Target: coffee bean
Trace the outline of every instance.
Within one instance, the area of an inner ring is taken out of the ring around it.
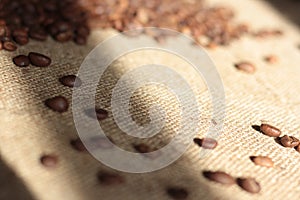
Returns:
[[[194,138],[194,143],[195,143],[201,147],[205,149],[212,149],[216,148],[217,144],[218,144],[217,141],[211,138],[204,138],[202,139],[198,138]]]
[[[281,131],[277,128],[268,124],[261,124],[260,129],[261,132],[266,135],[272,137],[276,137],[280,136],[281,132]]]
[[[21,36],[24,37],[28,37],[28,29],[24,28],[21,28],[13,30],[12,34],[14,38],[15,37]]]
[[[106,172],[99,172],[97,176],[100,183],[104,185],[116,185],[121,184],[125,182],[124,178],[118,174]]]
[[[79,45],[85,45],[87,41],[86,42],[86,37],[81,36],[77,36],[74,38],[74,42]]]
[[[188,191],[184,188],[178,187],[169,187],[171,188],[167,188],[167,194],[172,198],[176,200],[182,200],[187,199],[188,195]]]
[[[73,38],[73,34],[72,31],[68,31],[60,33],[59,33],[55,35],[55,39],[60,42],[65,42],[69,41]]]
[[[300,142],[298,138],[297,140],[297,138],[292,136],[284,135],[280,140],[281,144],[285,147],[293,148],[294,147],[298,146]]]
[[[32,65],[40,67],[46,67],[50,65],[51,63],[51,59],[48,57],[44,55],[38,53],[32,52],[31,51],[28,55],[29,58]]]
[[[59,113],[66,112],[68,110],[69,104],[66,98],[61,96],[57,96],[46,100],[45,103],[45,105],[54,111],[59,112]]]
[[[8,51],[14,51],[18,48],[17,47],[14,43],[9,41],[5,41],[4,43],[3,41],[3,49],[4,49]]]
[[[108,116],[108,112],[106,110],[102,109],[101,109],[95,108],[97,109],[89,109],[84,112],[90,117],[95,119],[102,120],[106,119]],[[96,112],[96,116],[95,114]]]
[[[56,167],[58,163],[58,159],[57,156],[53,155],[43,155],[40,159],[40,161],[45,167],[52,168]]]
[[[255,67],[252,63],[244,61],[245,62],[242,62],[235,64],[235,67],[239,70],[243,71],[247,73],[254,73],[256,69],[255,68]]]
[[[23,55],[20,55],[13,58],[13,60],[14,64],[20,67],[25,67],[29,65],[30,63],[29,58],[27,56]]]
[[[28,37],[26,36],[16,36],[15,38],[14,36],[14,40],[17,44],[21,45],[24,45],[28,43],[29,41]]]
[[[86,37],[90,34],[90,30],[89,29],[87,26],[81,26],[77,28],[75,32],[76,32],[77,35]]]
[[[278,57],[274,55],[271,55],[267,56],[264,58],[266,62],[271,63],[269,64],[274,64],[278,62]]]
[[[31,29],[33,30],[30,30],[29,34],[30,38],[40,41],[44,41],[46,40],[48,36],[46,32],[42,30],[37,30]]]
[[[215,172],[211,171],[204,171],[203,173],[204,177],[205,177],[210,180],[216,182],[227,185],[231,185],[235,183],[235,179],[230,175],[224,172],[218,171]]]
[[[254,156],[250,157],[253,162],[257,165],[266,167],[270,167],[269,168],[274,166],[274,164],[271,158],[270,158],[266,156]]]
[[[87,151],[87,150],[83,143],[80,139],[81,138],[76,138],[78,139],[74,139],[70,141],[70,143],[75,150],[82,152]]]
[[[0,24],[0,37],[4,37],[6,33],[6,29],[5,26],[1,26]]]
[[[236,180],[238,181],[237,182],[240,187],[246,191],[250,193],[259,193],[261,189],[260,185],[255,179],[251,178],[240,178]]]
[[[143,143],[138,144],[132,146],[134,147],[134,148],[137,152],[142,153],[146,153],[151,152],[150,147],[147,145]]]
[[[80,78],[76,77],[78,76],[72,75],[66,75],[68,76],[64,76],[59,79],[60,82],[64,85],[70,87],[77,87],[81,86],[82,82],[81,82]]]

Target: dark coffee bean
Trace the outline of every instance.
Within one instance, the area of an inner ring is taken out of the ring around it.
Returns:
[[[55,39],[60,42],[65,42],[70,41],[73,37],[73,33],[70,31],[66,31],[68,32],[57,33],[59,34],[55,35]]]
[[[143,143],[138,144],[132,146],[134,147],[134,148],[137,152],[142,153],[146,153],[151,152],[150,147],[147,145]]]
[[[40,161],[45,167],[52,168],[56,167],[58,163],[58,159],[57,156],[53,155],[45,155],[41,157],[40,160]]]
[[[2,36],[1,40],[3,43],[6,42],[11,42],[12,41],[10,37],[5,37],[7,36],[3,37]]]
[[[44,41],[46,40],[48,35],[47,34],[45,31],[41,30],[35,30],[33,29],[29,31],[29,34],[30,38],[40,41]]]
[[[45,105],[54,111],[62,113],[62,112],[66,112],[68,110],[69,104],[66,98],[61,96],[57,96],[46,100],[45,103]]]
[[[32,65],[33,64],[35,66],[42,67],[46,67],[50,65],[51,63],[51,59],[48,57],[44,55],[38,53],[32,52],[31,51],[28,55],[29,58]]]
[[[252,63],[248,62],[242,62],[235,64],[235,67],[239,70],[243,71],[247,73],[254,73],[256,69],[255,68],[255,67]]]
[[[257,165],[271,168],[272,167],[274,166],[274,163],[271,158],[270,158],[266,156],[253,156],[251,157],[250,157],[253,162]]]
[[[211,138],[205,138],[201,139],[199,138],[195,138],[194,140],[194,144],[195,143],[201,147],[205,149],[212,149],[216,148],[217,144],[218,144],[217,141]]]
[[[297,138],[292,136],[284,135],[280,140],[281,144],[285,147],[293,148],[299,145],[300,142],[298,138],[297,140]]]
[[[251,178],[240,178],[236,180],[238,181],[237,182],[240,187],[246,191],[250,193],[259,193],[261,189],[260,185],[255,179]]]
[[[71,140],[70,143],[75,150],[82,152],[87,151],[87,150],[84,145],[82,141],[81,142],[80,138],[76,138],[78,139]]]
[[[21,45],[24,45],[28,43],[29,41],[28,37],[26,36],[16,36],[15,38],[14,36],[14,40],[17,44]]]
[[[90,31],[88,27],[84,26],[81,26],[77,28],[75,32],[76,32],[77,35],[87,37],[90,33]]]
[[[0,26],[6,26],[6,21],[2,19],[0,19]]]
[[[218,171],[214,172],[210,171],[204,171],[203,173],[204,177],[205,177],[210,180],[216,182],[227,185],[231,185],[235,183],[235,179],[230,175],[224,172]]]
[[[124,178],[118,174],[111,173],[105,172],[99,172],[97,176],[100,183],[104,185],[116,185],[121,184],[125,182]]]
[[[101,109],[95,108],[97,109],[89,109],[84,112],[90,117],[95,119],[102,120],[106,119],[108,116],[108,112],[106,110],[102,109]],[[96,116],[95,114],[96,112]]]
[[[7,50],[8,51],[14,51],[18,48],[17,47],[13,42],[7,41],[5,42],[3,42],[3,49]]]
[[[20,55],[13,58],[13,60],[14,64],[20,67],[25,67],[29,65],[30,63],[29,58],[27,56],[23,55]]]
[[[184,188],[178,187],[171,187],[167,189],[167,194],[172,198],[176,200],[182,200],[187,199],[188,195],[188,191]]]
[[[58,21],[60,22],[56,22],[54,25],[57,29],[58,32],[57,33],[67,32],[68,31],[72,30],[72,28],[71,24],[65,21]]]
[[[70,87],[77,87],[81,86],[82,82],[81,82],[80,78],[76,77],[78,76],[72,75],[66,75],[68,76],[64,76],[59,79],[60,82],[64,85]]]
[[[278,62],[278,57],[274,55],[271,55],[267,56],[264,58],[266,62],[271,63],[269,64],[274,64]]]
[[[14,37],[22,36],[23,37],[28,37],[28,29],[24,28],[21,28],[13,30],[12,35]]]
[[[1,26],[0,24],[0,37],[4,37],[6,33],[6,29],[5,26]]]
[[[280,136],[281,132],[281,131],[277,128],[268,124],[261,124],[260,129],[261,132],[266,135],[272,137],[276,137]]]
[[[77,36],[74,38],[74,42],[79,45],[85,45],[87,41],[86,42],[86,37],[81,36]]]

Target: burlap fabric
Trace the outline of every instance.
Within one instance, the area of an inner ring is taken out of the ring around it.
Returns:
[[[13,53],[0,51],[1,70],[0,77],[1,88],[0,109],[0,121],[1,179],[0,199],[41,199],[45,200],[62,199],[80,200],[85,199],[133,200],[140,199],[169,199],[165,189],[170,186],[185,187],[189,192],[189,199],[300,199],[299,167],[300,154],[292,149],[285,148],[276,143],[273,138],[265,136],[250,127],[266,121],[280,128],[284,133],[299,137],[299,98],[297,93],[300,89],[299,68],[299,50],[296,45],[299,40],[299,30],[293,24],[282,17],[262,1],[243,1],[236,4],[236,0],[230,0],[225,3],[235,9],[238,18],[249,23],[253,28],[270,27],[281,27],[285,34],[282,38],[256,39],[247,36],[227,47],[217,48],[208,52],[214,61],[223,81],[226,95],[226,115],[223,132],[219,139],[219,146],[205,158],[200,159],[198,146],[192,145],[180,159],[168,167],[158,171],[144,174],[119,173],[126,178],[125,184],[114,186],[104,186],[98,183],[96,175],[99,171],[115,171],[103,165],[87,153],[79,153],[70,147],[69,140],[77,137],[72,117],[71,109],[63,114],[55,113],[44,106],[44,100],[57,95],[63,95],[71,102],[72,89],[63,86],[57,81],[62,75],[76,74],[84,58],[95,45],[116,32],[93,30],[87,47],[80,47],[72,43],[60,44],[49,39],[44,43],[32,41],[26,46]],[[196,93],[197,100],[201,106],[201,117],[198,136],[205,134],[211,122],[211,106],[209,94],[202,80],[197,77],[187,64],[175,57],[164,53],[140,51],[120,58],[106,73],[97,90],[96,105],[110,110],[111,91],[119,77],[133,67],[151,62],[170,65],[184,76],[189,77],[188,82]],[[151,86],[139,89],[132,98],[132,117],[142,124],[147,122],[147,108],[154,103],[160,102],[167,111],[168,121],[160,135],[145,141],[153,147],[161,147],[169,141],[177,125],[178,106],[173,96],[163,88]],[[262,185],[262,191],[254,196],[245,192],[237,186],[226,187],[206,180],[202,175],[202,170],[223,170],[236,177],[253,177]],[[11,60],[14,55],[26,54],[30,51],[37,51],[51,56],[53,63],[49,68],[30,67],[22,69],[13,65]],[[117,144],[122,148],[133,151],[132,145],[140,140],[123,135],[115,124],[110,113],[110,118],[100,123]],[[40,156],[46,153],[53,153],[59,156],[59,166],[52,170],[46,169],[39,162]],[[248,157],[254,155],[267,155],[273,159],[276,166],[270,169],[254,165]],[[253,62],[257,67],[256,73],[251,75],[240,72],[233,67],[233,63],[246,59]],[[263,57],[268,54],[278,55],[280,60],[278,64],[270,65],[263,62]]]

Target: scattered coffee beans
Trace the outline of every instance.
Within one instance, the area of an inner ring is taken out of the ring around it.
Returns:
[[[90,117],[96,119],[100,120],[98,121],[106,119],[108,116],[108,112],[106,110],[102,109],[101,109],[95,108],[97,109],[89,109],[84,112]],[[96,116],[95,114],[96,112]]]
[[[293,148],[299,145],[300,142],[298,138],[297,140],[297,138],[292,136],[284,135],[280,140],[281,144],[285,147]]]
[[[118,174],[105,172],[99,172],[97,176],[100,183],[104,185],[116,185],[121,184],[125,182],[124,178]]]
[[[235,179],[230,175],[224,172],[218,171],[215,172],[211,171],[204,171],[203,173],[204,177],[205,177],[210,180],[216,182],[227,185],[231,185],[235,183]]]
[[[179,187],[171,187],[167,189],[167,194],[172,198],[176,200],[182,200],[187,199],[188,195],[188,191],[186,189]]]
[[[240,187],[246,191],[250,193],[259,193],[261,189],[260,185],[255,179],[251,178],[240,178],[236,180],[238,181],[237,182]]]
[[[20,55],[13,58],[13,60],[14,64],[20,67],[25,67],[29,65],[30,63],[29,58],[27,56],[23,55]]]
[[[271,158],[270,158],[266,156],[253,156],[251,157],[250,157],[253,162],[257,165],[271,168],[272,166],[273,168],[274,164]]]
[[[33,52],[30,52],[28,55],[29,58],[32,65],[39,67],[46,67],[50,65],[51,63],[51,59],[48,57],[42,54]]]
[[[70,141],[71,146],[76,150],[82,152],[88,151],[87,150],[83,143],[80,139],[81,138],[76,138],[78,139],[74,139]]]
[[[211,138],[205,138],[201,139],[199,138],[195,138],[194,140],[194,144],[195,143],[201,147],[205,149],[212,149],[216,148],[217,144],[218,144],[217,141]]]
[[[271,55],[267,56],[264,58],[266,62],[271,63],[269,64],[274,64],[278,62],[278,57],[274,55]]]
[[[261,132],[268,136],[273,137],[279,137],[281,133],[281,131],[277,128],[268,124],[261,124],[260,129]]]
[[[66,112],[68,110],[69,104],[66,98],[61,96],[57,96],[46,100],[45,103],[45,105],[54,111],[62,113],[62,112]]]
[[[235,67],[239,70],[243,71],[247,73],[254,73],[256,69],[254,65],[252,63],[244,61],[245,62],[242,62],[235,64]]]
[[[45,155],[40,158],[40,162],[46,167],[51,168],[53,168],[57,166],[58,160],[57,156],[53,155]]]
[[[60,82],[64,85],[70,87],[79,87],[82,83],[81,81],[77,76],[73,75],[66,75],[68,76],[64,76],[59,79]]]

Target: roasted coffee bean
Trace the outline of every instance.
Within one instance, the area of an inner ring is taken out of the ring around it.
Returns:
[[[33,29],[29,31],[29,34],[30,38],[40,41],[44,41],[46,40],[48,35],[47,34],[45,31],[41,30],[35,30]]]
[[[254,65],[252,63],[248,62],[244,61],[246,62],[242,62],[235,64],[235,67],[239,70],[243,71],[247,73],[254,73],[256,69]]]
[[[55,35],[55,39],[60,42],[65,42],[70,41],[73,37],[73,33],[71,31],[67,31],[65,32],[59,33]]]
[[[266,135],[272,137],[276,137],[280,136],[281,132],[281,131],[277,128],[268,124],[261,124],[260,129],[261,132]]]
[[[45,103],[45,105],[54,111],[62,113],[62,112],[66,112],[68,110],[69,104],[66,98],[61,96],[57,96],[46,100]]]
[[[141,144],[137,144],[133,145],[134,148],[137,152],[142,153],[146,153],[151,152],[150,147],[147,145],[143,143],[139,143]]]
[[[40,159],[40,161],[45,167],[52,168],[56,167],[58,163],[58,157],[54,155],[43,155]]]
[[[40,67],[46,67],[50,65],[51,63],[51,59],[48,57],[39,53],[31,52],[28,55],[28,56],[32,65]]]
[[[28,29],[24,28],[21,28],[13,30],[12,34],[14,38],[15,37],[21,36],[24,37],[28,37]]]
[[[15,38],[14,36],[14,40],[17,44],[21,45],[24,45],[28,43],[29,41],[28,37],[26,36],[16,36]]]
[[[14,51],[18,48],[17,47],[14,43],[9,41],[5,41],[4,43],[3,41],[3,49],[4,49],[8,51]]]
[[[300,142],[298,138],[297,140],[297,138],[292,136],[284,135],[280,140],[281,144],[285,147],[293,148],[294,147],[298,146]]]
[[[246,191],[250,193],[259,193],[261,189],[260,185],[255,179],[251,178],[240,178],[236,180],[238,181],[237,182],[240,187]]]
[[[0,37],[4,37],[6,33],[6,29],[5,26],[1,26],[0,24]]]
[[[264,58],[266,62],[271,63],[269,64],[274,64],[278,62],[278,57],[274,55],[271,55],[267,56]]]
[[[204,171],[203,173],[204,177],[205,177],[210,180],[216,182],[227,185],[231,185],[235,183],[235,179],[230,175],[224,172],[218,171],[215,172],[211,171]]]
[[[80,78],[76,77],[78,76],[72,75],[67,75],[62,77],[58,80],[64,85],[70,87],[77,87],[81,86],[82,82],[81,82]]]
[[[99,172],[97,176],[100,183],[104,185],[116,185],[121,184],[125,182],[124,178],[118,174],[106,172]]]
[[[86,37],[82,36],[77,36],[74,38],[74,42],[79,45],[85,45],[87,41],[86,42]]]
[[[253,162],[257,165],[271,168],[272,166],[273,168],[274,164],[271,158],[270,158],[266,156],[253,156],[251,157],[250,157]]]
[[[71,140],[70,143],[75,150],[82,152],[87,151],[87,150],[84,145],[82,141],[81,142],[80,138],[76,138],[78,139]]]
[[[201,147],[205,149],[212,149],[216,148],[217,144],[218,144],[217,141],[211,138],[204,138],[202,139],[198,138],[194,138],[194,143],[195,143]]]
[[[20,67],[25,67],[29,65],[30,63],[29,58],[27,56],[23,55],[20,55],[13,58],[13,60],[14,64]]]
[[[95,119],[102,120],[106,119],[108,116],[108,112],[106,110],[102,109],[101,109],[95,108],[97,109],[89,109],[84,112],[90,117]],[[96,116],[95,114],[96,112]]]
[[[86,37],[90,34],[90,30],[89,29],[87,26],[81,26],[77,28],[75,32],[76,32],[77,35]]]
[[[176,200],[182,200],[187,199],[188,195],[188,191],[184,188],[178,187],[169,187],[171,188],[167,188],[167,194],[172,198]]]

